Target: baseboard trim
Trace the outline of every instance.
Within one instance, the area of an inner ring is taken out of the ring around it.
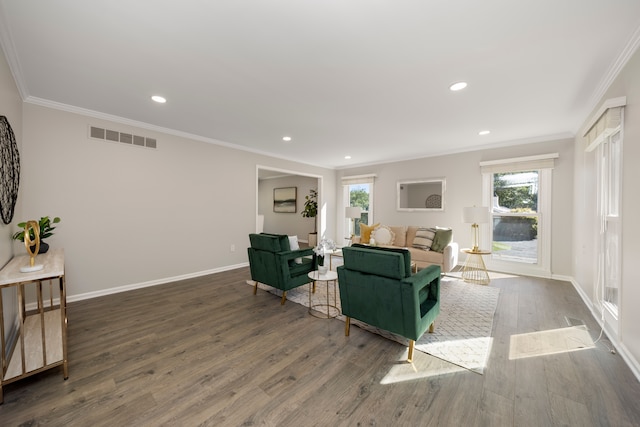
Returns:
[[[593,317],[606,335],[609,340],[616,350],[617,353],[621,356],[636,378],[640,383],[640,363],[636,360],[623,343],[619,341],[615,333],[609,330],[602,319],[601,314],[597,311],[592,301],[574,278],[570,278],[570,281],[574,288],[590,311]]]

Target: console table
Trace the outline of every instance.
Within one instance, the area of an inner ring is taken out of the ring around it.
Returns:
[[[29,266],[29,255],[14,257],[0,272],[0,334],[1,350],[0,403],[3,402],[2,386],[54,367],[62,365],[64,380],[68,378],[67,346],[66,342],[67,332],[66,291],[64,272],[64,249],[56,249],[36,256],[36,264],[43,264],[43,270],[25,273],[21,272],[20,267]],[[16,288],[18,318],[5,319],[3,308],[3,291],[9,288]],[[31,289],[35,291],[37,308],[27,312],[25,300],[25,292]],[[5,336],[5,325],[13,325],[17,328],[15,342],[6,342],[10,337]],[[51,282],[58,280],[58,290]],[[48,286],[43,289],[43,283],[48,281]]]

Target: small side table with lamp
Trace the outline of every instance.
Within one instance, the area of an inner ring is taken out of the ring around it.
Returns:
[[[484,250],[479,248],[479,224],[488,223],[490,218],[488,207],[473,207],[465,207],[463,210],[463,222],[472,224],[473,244],[473,248],[465,248],[461,250],[467,255],[463,268],[462,277],[464,281],[474,283],[486,285],[490,284],[490,278],[483,260],[483,256],[492,254],[490,250]]]

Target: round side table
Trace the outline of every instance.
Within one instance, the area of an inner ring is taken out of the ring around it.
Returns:
[[[334,318],[336,317],[341,313],[337,307],[337,298],[336,285],[338,276],[336,272],[330,270],[323,274],[320,274],[317,270],[309,273],[307,277],[313,279],[313,285],[309,287],[309,313],[315,317],[322,318]],[[326,303],[318,303],[312,304],[311,296],[312,292],[315,292],[317,281],[325,282],[326,286]],[[333,282],[333,304],[330,303],[330,282]],[[326,308],[326,316],[324,312],[317,310],[319,308]]]
[[[490,255],[492,251],[479,249],[477,250],[466,248],[461,250],[468,255],[463,268],[462,277],[464,281],[485,285],[490,284],[490,279],[482,257],[485,255]]]

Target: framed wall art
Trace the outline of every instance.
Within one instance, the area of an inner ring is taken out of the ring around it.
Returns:
[[[297,187],[287,187],[283,188],[274,188],[274,200],[273,211],[280,213],[296,213],[297,199]]]

